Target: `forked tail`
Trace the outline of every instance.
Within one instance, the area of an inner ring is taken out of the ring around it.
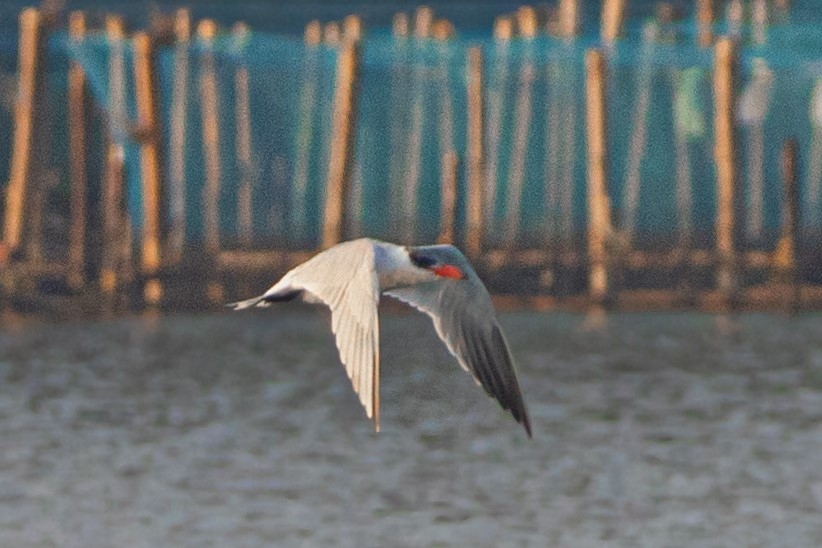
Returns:
[[[270,305],[266,301],[264,296],[258,296],[252,298],[236,302],[226,304],[225,306],[231,308],[236,311],[237,310],[242,310],[253,307],[266,307]]]
[[[268,307],[273,302],[286,302],[294,299],[302,294],[302,290],[296,290],[288,288],[284,290],[280,290],[273,293],[268,293],[248,299],[236,302],[226,304],[225,306],[235,310],[242,310],[253,307]]]

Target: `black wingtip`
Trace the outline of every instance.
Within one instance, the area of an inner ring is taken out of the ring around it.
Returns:
[[[533,436],[529,417],[528,417],[527,413],[525,413],[522,418],[521,423],[525,430],[527,434],[529,439],[533,439]]]

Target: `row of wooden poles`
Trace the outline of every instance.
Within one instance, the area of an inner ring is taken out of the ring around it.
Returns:
[[[162,298],[161,267],[179,261],[183,243],[179,232],[165,233],[162,224],[163,198],[184,187],[183,145],[184,116],[172,115],[169,186],[163,177],[155,59],[158,35],[140,31],[132,35],[137,120],[131,126],[125,119],[124,42],[126,35],[122,18],[109,15],[104,26],[111,45],[110,74],[111,102],[109,116],[139,142],[143,205],[140,257],[132,258],[129,225],[123,209],[123,139],[108,135],[105,174],[101,189],[103,241],[99,278],[100,288],[110,295],[134,278],[144,282],[144,297],[151,304]],[[10,179],[8,184],[0,264],[8,268],[17,256],[46,272],[64,272],[71,286],[79,289],[86,285],[88,194],[87,145],[88,119],[85,76],[77,62],[70,65],[68,90],[71,200],[68,261],[46,265],[38,248],[37,194],[38,163],[33,160],[38,104],[42,100],[45,33],[47,29],[40,11],[30,7],[20,15],[20,72]],[[714,47],[715,155],[717,174],[716,250],[707,254],[688,249],[681,253],[683,262],[716,265],[716,286],[725,301],[733,303],[739,288],[739,270],[748,263],[762,263],[763,259],[738,253],[737,220],[740,196],[736,163],[736,143],[734,123],[737,49],[734,39],[713,37],[714,5],[710,0],[698,1],[699,41],[705,47]],[[609,196],[606,92],[608,71],[608,49],[592,48],[585,55],[587,171],[587,265],[589,294],[592,302],[606,303],[614,293],[613,270],[626,267],[626,258],[612,246],[614,233]],[[322,40],[339,48],[332,111],[332,123],[320,247],[327,248],[345,238],[347,204],[350,200],[362,26],[358,17],[350,16],[340,25],[311,22],[306,29],[306,43],[316,45]],[[482,49],[472,46],[467,54],[466,224],[462,246],[472,260],[492,265],[501,261],[486,245],[487,153]],[[206,251],[231,267],[273,263],[277,269],[304,258],[312,249],[283,260],[280,252],[254,256],[249,251],[233,252],[221,249],[219,226],[220,140],[213,56],[201,61],[212,66],[201,79],[204,157],[206,178],[203,199]],[[799,224],[796,184],[796,143],[788,142],[784,154],[786,195],[781,248],[785,271],[796,286],[796,236]],[[247,164],[238,192],[241,204],[250,203],[250,113],[248,107],[248,68],[237,69],[237,161]],[[454,241],[458,157],[452,151],[443,156],[441,242]],[[416,37],[448,37],[454,28],[449,22],[434,18],[430,8],[418,8],[412,23],[404,13],[394,18],[394,33],[402,36],[412,29]],[[497,19],[495,38],[511,38],[515,23],[521,35],[532,38],[537,32],[536,10],[524,6],[514,16]],[[578,34],[580,9],[577,0],[560,0],[551,32],[569,40]],[[626,0],[607,0],[603,3],[601,39],[607,46],[620,36]],[[173,40],[188,44],[191,26],[188,10],[180,9],[173,19]],[[71,40],[82,40],[87,29],[83,12],[72,12],[68,21]],[[215,39],[217,24],[204,19],[197,27],[197,35],[206,45]],[[251,227],[250,205],[237,223]],[[211,294],[217,300],[222,294],[217,284]],[[648,257],[641,257],[633,262],[648,265]],[[137,274],[129,273],[130,264],[137,264]],[[246,26],[237,26],[235,33],[247,32]],[[24,228],[28,245],[23,249]]]

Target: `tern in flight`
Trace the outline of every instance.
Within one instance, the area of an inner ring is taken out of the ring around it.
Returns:
[[[337,244],[291,270],[262,295],[227,305],[237,310],[268,306],[272,303],[300,298],[305,302],[326,304],[331,310],[332,327],[341,360],[368,417],[373,419],[376,430],[380,428],[380,384],[378,304],[381,292],[407,303],[431,316],[438,335],[463,368],[523,426],[530,438],[531,426],[514,365],[488,292],[468,261],[458,249],[450,245],[407,247],[365,238]]]

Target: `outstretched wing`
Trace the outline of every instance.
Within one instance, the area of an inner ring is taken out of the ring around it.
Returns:
[[[379,285],[375,267],[373,242],[363,239],[340,244],[314,257],[290,272],[290,285],[295,288],[301,288],[331,308],[333,331],[341,360],[368,417],[373,419],[376,430],[380,429],[379,414],[379,328],[378,319]]]
[[[490,297],[482,283],[474,274],[463,280],[439,280],[411,287],[391,289],[387,294],[403,301],[426,313],[432,318],[437,334],[465,370],[469,371],[490,396],[494,397],[504,409],[509,410],[517,422],[521,423],[530,437],[531,433],[530,422],[511,355],[497,319]]]

